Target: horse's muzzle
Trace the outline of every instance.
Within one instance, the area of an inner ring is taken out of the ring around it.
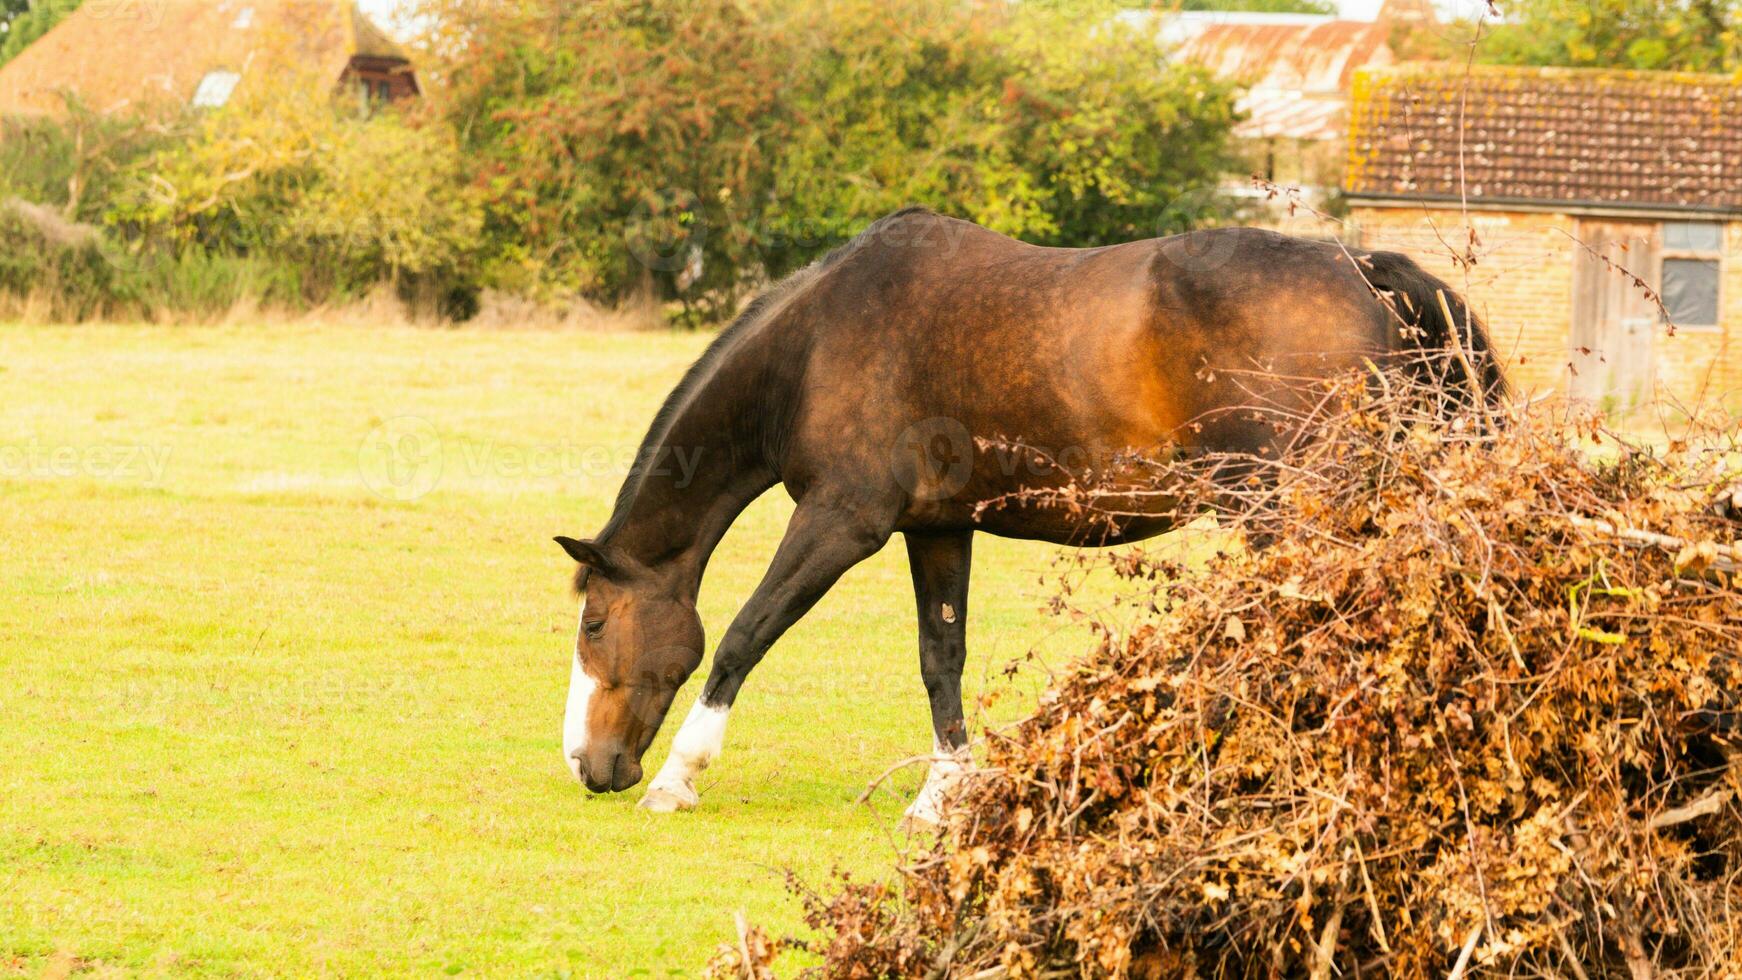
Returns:
[[[577,774],[588,790],[594,793],[621,792],[634,786],[641,780],[643,773],[640,763],[622,751],[589,752],[578,748],[572,756],[577,764]]]

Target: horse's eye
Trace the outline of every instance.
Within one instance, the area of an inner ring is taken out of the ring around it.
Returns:
[[[600,638],[604,630],[605,624],[603,620],[587,621],[584,626],[585,634],[589,639],[596,640]]]

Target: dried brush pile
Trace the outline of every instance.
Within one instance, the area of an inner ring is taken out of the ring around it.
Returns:
[[[1733,743],[1742,699],[1742,584],[1738,580],[1734,447],[1694,439],[1654,450],[1619,442],[1592,420],[1568,424],[1564,410],[1533,408],[1497,427],[1474,415],[1447,426],[1402,398],[1374,399],[1369,378],[1331,390],[1313,417],[1312,435],[1278,459],[1203,459],[1167,464],[1168,485],[1188,503],[1214,499],[1232,525],[1271,542],[1263,549],[1233,548],[1197,568],[1126,554],[1118,568],[1150,594],[1139,628],[1113,636],[1059,677],[1031,719],[986,737],[983,768],[963,785],[946,829],[902,874],[899,887],[847,882],[808,902],[823,977],[1525,976],[1742,976],[1742,769]],[[717,964],[735,975],[765,976],[736,949]],[[1228,464],[1243,465],[1251,479],[1228,492]],[[1067,503],[1093,510],[1092,494]]]

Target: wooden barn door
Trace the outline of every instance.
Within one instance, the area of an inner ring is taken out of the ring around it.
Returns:
[[[1658,223],[1579,220],[1576,233],[1590,251],[1575,248],[1575,263],[1570,392],[1576,397],[1598,401],[1613,409],[1628,409],[1650,398],[1655,373],[1654,340],[1661,318],[1657,304],[1633,281],[1635,275],[1655,293],[1659,288],[1661,241]]]

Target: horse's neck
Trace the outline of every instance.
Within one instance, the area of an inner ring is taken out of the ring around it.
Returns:
[[[725,351],[711,372],[689,389],[663,429],[644,448],[631,479],[634,488],[609,543],[645,565],[669,575],[680,588],[693,596],[712,550],[746,506],[779,479],[764,455],[765,427],[776,415],[784,393],[772,389],[759,361],[766,355],[760,344],[738,343]]]

